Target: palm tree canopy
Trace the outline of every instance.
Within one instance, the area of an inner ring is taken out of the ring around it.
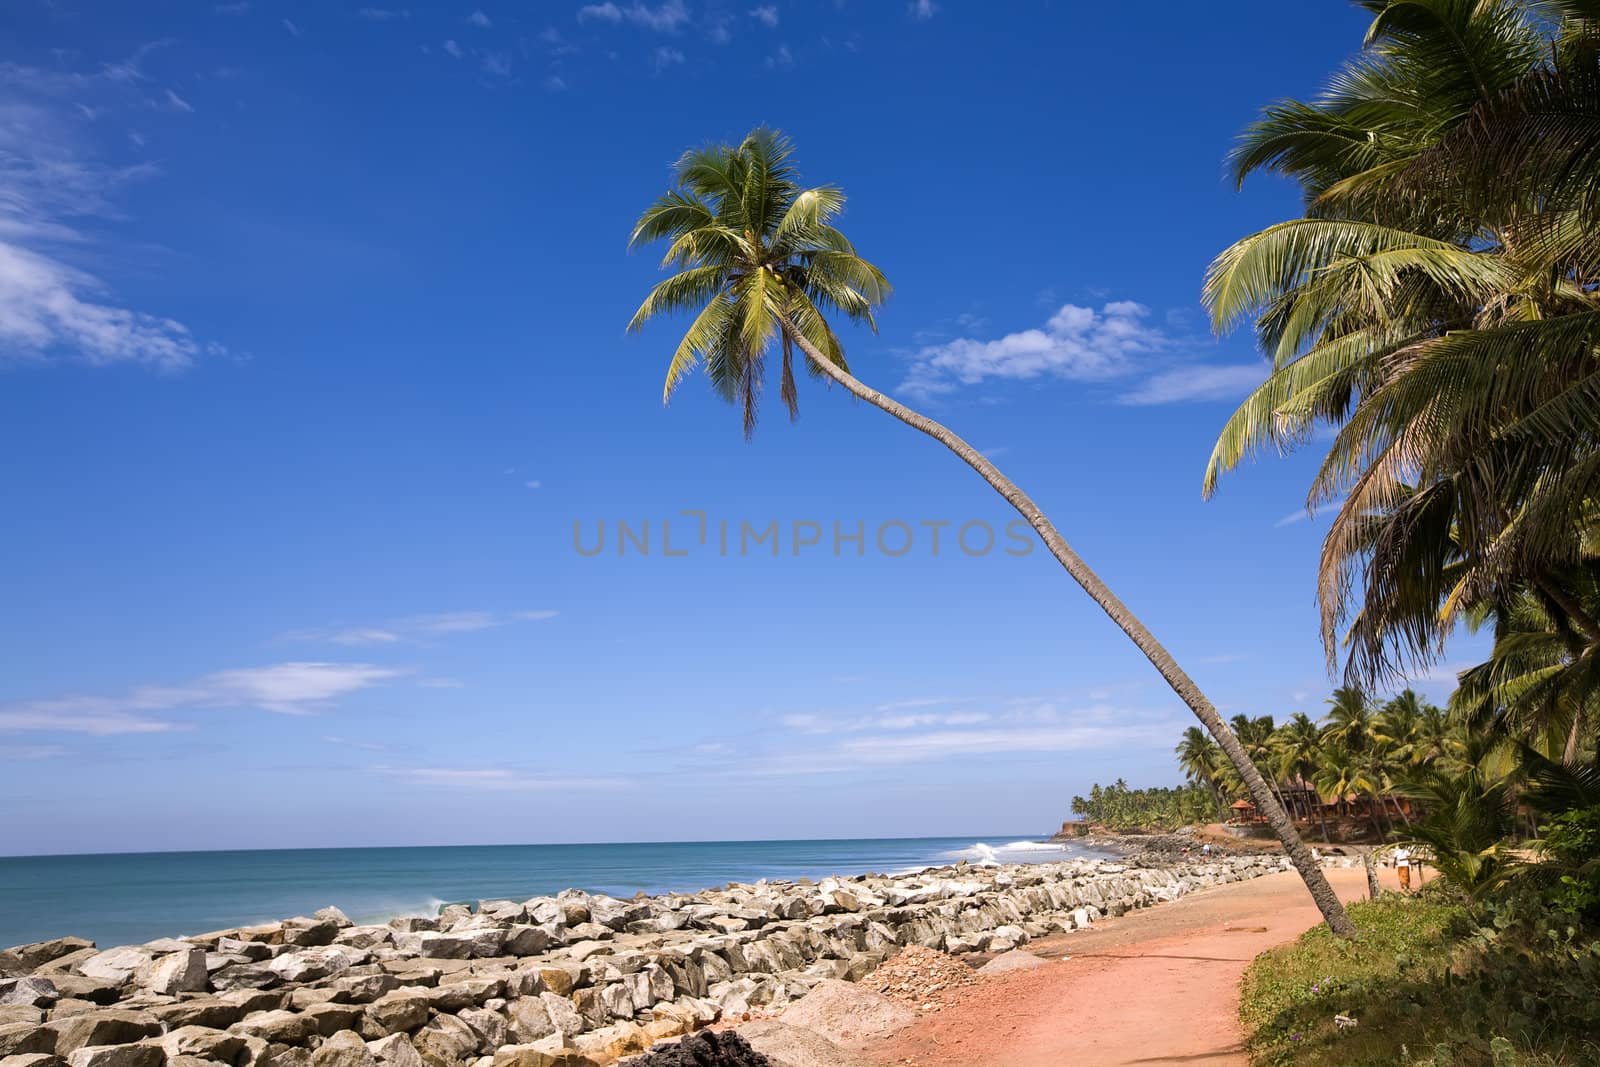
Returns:
[[[675,184],[641,215],[630,238],[630,248],[667,241],[662,267],[676,272],[653,288],[628,325],[633,332],[660,314],[682,312],[695,317],[670,358],[663,393],[664,403],[688,371],[701,363],[718,394],[741,405],[746,437],[754,431],[767,351],[778,340],[782,349],[780,393],[792,419],[799,409],[786,322],[835,365],[846,367],[844,351],[826,316],[832,312],[874,328],[873,311],[886,300],[891,288],[880,270],[861,256],[834,223],[846,204],[844,194],[833,186],[802,187],[792,161],[793,145],[777,131],[757,127],[739,145],[712,145],[687,152],[674,166]]]
[[[1204,491],[1251,453],[1305,444],[1321,422],[1338,429],[1308,493],[1308,505],[1338,509],[1324,542],[1318,589],[1328,659],[1347,649],[1346,678],[1367,685],[1435,660],[1461,614],[1533,582],[1549,587],[1562,571],[1590,557],[1600,489],[1600,143],[1600,8],[1582,0],[1364,0],[1375,16],[1364,48],[1315,100],[1276,103],[1246,132],[1233,158],[1237,178],[1264,169],[1297,179],[1306,197],[1306,214],[1244,238],[1216,257],[1204,291],[1219,330],[1251,321],[1273,372],[1223,427],[1208,465]],[[1587,618],[1587,639],[1600,644],[1600,622]]]

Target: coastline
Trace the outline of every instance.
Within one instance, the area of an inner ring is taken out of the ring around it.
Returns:
[[[74,1067],[161,1067],[208,1048],[234,1067],[320,1067],[325,1045],[359,1043],[376,1064],[418,1067],[515,1067],[543,1064],[524,1045],[577,1062],[607,1063],[661,1040],[754,1011],[775,1012],[827,979],[857,980],[913,943],[957,955],[1000,952],[1213,886],[1279,871],[1279,857],[1230,857],[1175,863],[1139,858],[989,866],[962,863],[894,876],[868,875],[760,882],[628,900],[570,890],[550,896],[446,906],[439,915],[357,925],[335,909],[276,922],[107,949],[68,938],[0,954],[0,992],[9,1026],[0,1026],[0,1055],[28,1052],[64,1059]]]

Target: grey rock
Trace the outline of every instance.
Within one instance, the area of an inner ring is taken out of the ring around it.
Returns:
[[[544,1005],[551,1023],[558,1032],[569,1036],[580,1032],[584,1027],[583,1019],[570,999],[551,992],[539,993],[539,999]]]
[[[152,993],[170,995],[182,992],[198,992],[206,990],[208,985],[207,954],[204,949],[196,946],[185,946],[185,948],[158,959],[138,972],[138,982]]]
[[[394,1033],[409,1031],[423,1025],[427,1020],[430,1008],[429,999],[424,993],[403,988],[384,995],[367,1005],[360,1028],[362,1034],[370,1039],[380,1038]]]
[[[296,1013],[280,1009],[252,1014],[229,1027],[229,1033],[260,1038],[269,1042],[290,1045],[304,1044],[313,1034],[318,1033],[315,1020],[304,1013]]]
[[[0,981],[0,986],[9,981],[9,987],[0,992],[0,1006],[48,1007],[60,998],[59,990],[53,981],[48,978],[37,976],[26,976],[21,978]]]
[[[413,1036],[413,1044],[424,1062],[432,1067],[456,1067],[477,1055],[479,1036],[465,1023],[453,1015],[436,1015]]]
[[[140,946],[124,946],[100,952],[78,965],[78,972],[86,977],[103,979],[121,984],[128,982],[134,974],[152,962],[154,955]]]

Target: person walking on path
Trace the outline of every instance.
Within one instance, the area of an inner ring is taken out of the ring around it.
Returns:
[[[1400,887],[1403,892],[1410,890],[1411,882],[1411,871],[1413,864],[1411,851],[1402,845],[1396,848],[1393,853],[1393,861],[1395,865],[1400,883]]]

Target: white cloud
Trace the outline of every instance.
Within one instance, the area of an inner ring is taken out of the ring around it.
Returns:
[[[1288,514],[1273,523],[1273,528],[1281,528],[1300,523],[1315,517],[1306,508],[1302,508]],[[1329,510],[1336,511],[1343,506],[1344,500],[1338,499],[1318,506],[1325,512]]]
[[[106,736],[171,732],[189,728],[185,723],[152,717],[152,713],[198,708],[249,707],[282,714],[299,715],[313,714],[335,700],[361,690],[386,683],[408,672],[404,670],[357,663],[289,662],[262,667],[242,668],[213,673],[181,685],[137,687],[117,696],[78,695],[0,705],[0,731],[63,732]]]
[[[238,16],[247,13],[251,5],[247,0],[240,0],[240,2],[219,3],[214,5],[214,12],[219,15]]]
[[[363,7],[357,11],[357,16],[365,20],[378,22],[396,20],[405,20],[411,17],[410,9],[390,9],[371,7]]]
[[[476,9],[467,17],[466,21],[473,26],[484,29],[492,27],[492,20],[480,9]]]
[[[447,39],[442,46],[445,52],[454,58],[458,59],[462,57],[464,52],[460,45],[453,39]]]
[[[653,7],[638,0],[626,6],[621,6],[608,0],[603,3],[586,5],[579,8],[576,16],[579,22],[594,21],[618,24],[625,22],[643,28],[659,32],[675,32],[691,19],[683,0],[669,0]]]
[[[70,360],[92,364],[135,363],[162,370],[180,369],[214,348],[197,342],[183,323],[119,305],[104,282],[72,262],[96,249],[92,223],[117,214],[114,205],[124,185],[157,174],[157,167],[145,162],[115,165],[103,161],[89,143],[101,118],[124,110],[192,112],[193,107],[173,90],[155,85],[142,64],[159,45],[149,45],[92,73],[0,63],[0,362]]]
[[[553,92],[558,92],[566,90],[568,86],[565,80],[560,76],[556,74],[551,74],[544,79],[543,85],[546,90]],[[537,483],[530,483],[530,488],[538,488]]]
[[[492,629],[524,622],[541,621],[556,617],[558,612],[546,609],[508,612],[467,611],[411,616],[372,626],[338,627],[293,631],[282,636],[282,640],[328,642],[348,646],[382,645]]]
[[[768,69],[777,70],[786,70],[792,68],[795,63],[791,52],[787,45],[780,45],[775,53],[766,57],[765,64]]]
[[[1120,398],[1122,403],[1132,405],[1154,405],[1196,401],[1239,400],[1264,380],[1267,372],[1264,364],[1251,363],[1238,365],[1189,365],[1161,372]]]
[[[1042,328],[1027,329],[992,340],[965,338],[922,347],[912,357],[910,369],[901,387],[906,392],[926,396],[952,392],[960,386],[978,384],[988,379],[1025,380],[1046,376],[1075,380],[1098,380],[1126,375],[1132,367],[1132,357],[1165,347],[1170,340],[1158,329],[1143,324],[1149,309],[1130,300],[1107,303],[1098,310],[1073,304],[1062,305]]]
[[[753,8],[749,12],[750,16],[770,28],[776,28],[779,23],[779,11],[777,5],[764,5]]]
[[[380,743],[368,742],[336,736],[325,736],[321,739],[327,743],[343,747],[348,747],[366,751],[380,752],[387,751],[388,747]]]
[[[921,21],[932,19],[939,9],[934,0],[913,0],[909,5],[910,13],[914,19]]]
[[[142,364],[163,370],[176,370],[191,364],[203,350],[181,323],[96,300],[105,287],[95,278],[46,255],[0,240],[0,343],[25,358],[47,359],[58,355],[98,366],[122,362]]]
[[[686,62],[686,58],[683,52],[675,48],[659,47],[655,50],[653,57],[654,70],[658,73],[673,65],[679,65]]]
[[[378,767],[375,772],[415,785],[495,791],[525,791],[607,789],[621,788],[629,784],[628,779],[611,777],[570,777],[538,775],[505,768],[459,768],[425,767],[410,768]]]
[[[529,480],[524,483],[526,488],[532,490],[537,490],[542,488],[542,483],[538,480]]]
[[[291,20],[287,18],[282,18],[281,23],[286,31],[295,37],[301,36],[302,32],[300,28]]]
[[[484,72],[499,77],[510,77],[512,69],[512,61],[510,53],[505,51],[491,51],[483,53],[482,66]]]

